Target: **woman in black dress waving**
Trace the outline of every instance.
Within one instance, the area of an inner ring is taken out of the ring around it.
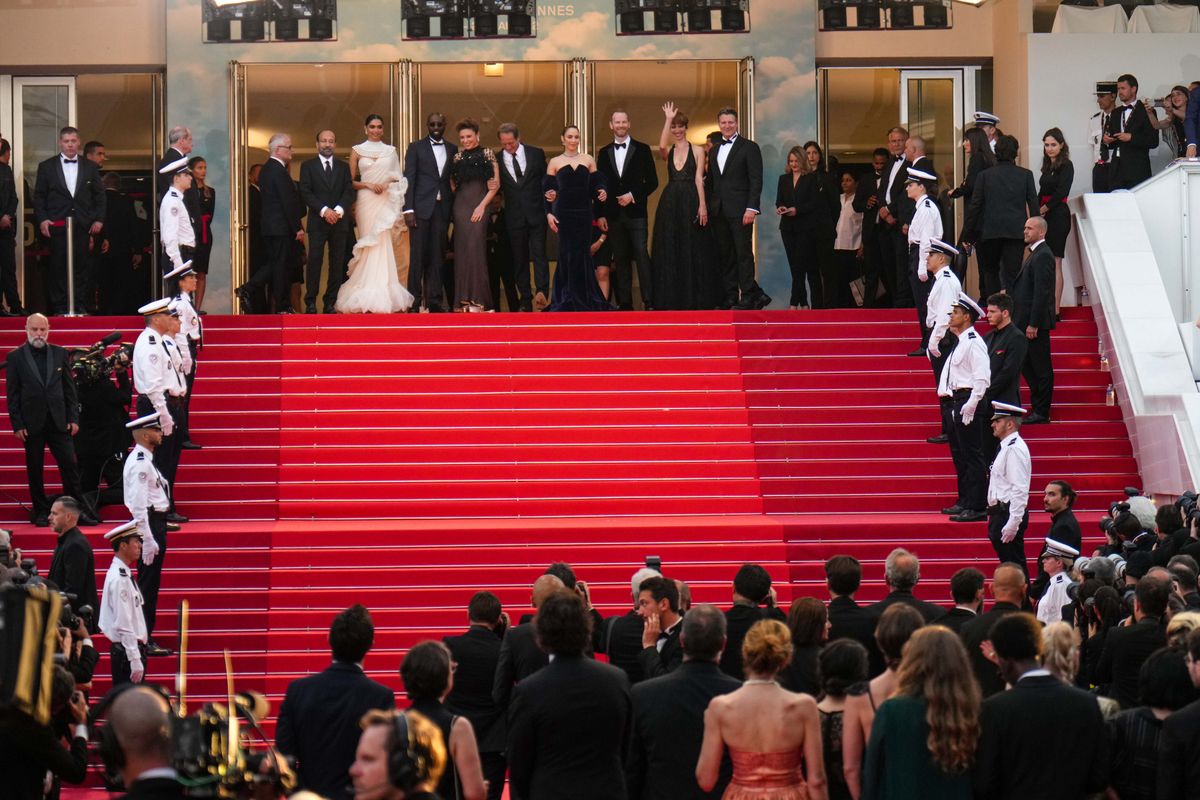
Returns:
[[[653,265],[653,297],[657,309],[684,310],[712,307],[703,288],[712,284],[716,266],[712,256],[715,251],[706,231],[708,217],[705,190],[705,154],[703,148],[687,141],[688,119],[671,101],[662,106],[665,118],[659,145],[660,156],[667,162],[668,179],[657,206],[652,243]]]

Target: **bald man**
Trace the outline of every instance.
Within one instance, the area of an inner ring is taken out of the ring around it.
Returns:
[[[1045,240],[1048,225],[1041,216],[1027,218],[1023,233],[1029,253],[1018,274],[1011,290],[1014,307],[1011,320],[1018,330],[1024,333],[1028,346],[1022,368],[1022,373],[1030,390],[1031,412],[1024,421],[1025,425],[1049,423],[1054,380],[1051,357],[1051,331],[1055,328],[1057,317],[1055,310],[1055,258]]]
[[[1021,566],[1013,563],[1003,563],[995,570],[991,584],[991,593],[995,601],[992,608],[963,625],[959,631],[970,657],[973,669],[978,679],[984,698],[1004,690],[1005,684],[996,665],[984,655],[985,649],[990,650],[988,639],[992,625],[999,619],[1009,614],[1020,612],[1025,602],[1027,581],[1024,571]]]
[[[320,288],[322,263],[328,250],[327,280],[322,309],[323,313],[334,313],[338,291],[345,277],[346,251],[351,223],[350,212],[355,197],[350,170],[346,162],[336,157],[336,136],[330,129],[318,132],[316,139],[318,155],[301,163],[299,186],[301,197],[307,209],[307,232],[309,240],[308,260],[305,281],[305,313],[317,314],[316,299]]]
[[[172,800],[184,797],[183,788],[176,773],[170,766],[170,743],[169,706],[158,692],[146,687],[136,687],[125,691],[114,701],[107,719],[121,747],[123,762],[119,769],[123,784],[129,789],[125,800]]]
[[[513,686],[531,675],[548,664],[548,655],[537,646],[533,621],[508,628],[501,646],[493,687],[493,699],[499,709],[506,714]],[[544,574],[535,581],[532,588],[531,602],[535,610],[541,607],[545,600],[555,593],[568,591],[561,579],[554,575]]]

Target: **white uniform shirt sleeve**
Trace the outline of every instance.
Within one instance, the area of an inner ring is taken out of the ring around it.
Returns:
[[[137,456],[145,452],[136,447],[127,458],[123,473],[123,486],[124,502],[137,526],[138,531],[144,540],[152,535],[148,520],[148,515],[151,503],[150,496],[150,484],[155,478],[152,461],[144,456],[140,461]]]
[[[930,239],[942,237],[942,229],[940,215],[929,198],[925,197],[918,202],[913,221],[909,228],[909,242],[918,244],[919,251],[918,260],[918,275],[928,275],[927,259],[930,249]]]
[[[969,349],[968,357],[971,371],[971,395],[968,402],[977,407],[990,385],[990,359],[981,337],[976,332],[974,338],[966,338]]]
[[[164,196],[160,206],[159,214],[162,245],[175,269],[182,264],[180,249],[179,220],[180,210],[170,190]]]
[[[147,395],[154,409],[165,417],[169,417],[165,399],[166,386],[164,380],[168,367],[166,353],[160,348],[160,335],[147,329],[136,341],[133,356],[134,385],[139,395]]]

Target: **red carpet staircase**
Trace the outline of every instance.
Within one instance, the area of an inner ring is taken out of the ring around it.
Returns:
[[[180,511],[196,520],[170,536],[159,625],[164,643],[175,645],[176,602],[186,596],[192,604],[191,687],[203,697],[222,691],[220,650],[231,648],[239,685],[279,698],[290,679],[327,664],[327,626],[333,613],[356,601],[370,606],[378,629],[366,667],[373,676],[399,690],[397,666],[408,646],[464,627],[466,600],[479,588],[493,589],[512,613],[526,608],[530,582],[554,559],[572,563],[606,613],[622,612],[629,599],[628,578],[646,555],[660,555],[667,573],[689,581],[696,601],[727,604],[737,564],[763,562],[779,582],[781,600],[824,594],[822,561],[845,551],[863,559],[868,579],[860,600],[882,596],[882,561],[893,547],[906,544],[922,558],[921,597],[947,602],[949,576],[966,563],[990,570],[994,561],[982,524],[955,525],[936,512],[955,498],[948,448],[924,443],[938,427],[931,372],[926,361],[904,356],[916,343],[912,311],[829,312],[235,317],[208,317],[191,427],[203,451],[185,452],[177,493]],[[1093,538],[1097,513],[1139,478],[1119,410],[1104,404],[1109,375],[1100,369],[1095,326],[1087,309],[1068,309],[1054,339],[1056,382],[1054,424],[1026,429],[1034,467],[1034,510],[1047,480],[1067,477],[1079,491],[1086,536]],[[54,319],[51,340],[66,347],[89,344],[116,326],[132,341],[136,320]],[[0,451],[0,490],[27,503],[22,452],[12,437]],[[54,535],[17,523],[16,543],[47,568]],[[101,579],[110,561],[100,527],[90,529]],[[0,334],[5,352],[24,340],[15,319]],[[169,682],[177,660],[153,660],[152,677]],[[14,501],[0,510],[8,525],[28,520]],[[123,507],[102,509],[108,523],[126,519]],[[1031,522],[1031,538],[1047,528],[1044,513]]]

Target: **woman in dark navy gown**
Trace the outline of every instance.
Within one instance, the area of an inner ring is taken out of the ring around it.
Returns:
[[[580,133],[576,126],[570,125],[564,129],[562,140],[565,152],[548,162],[544,187],[546,191],[548,225],[559,237],[559,257],[553,283],[553,299],[549,311],[599,311],[611,309],[597,282],[591,254],[593,213],[592,199],[604,202],[606,195],[603,178],[591,156],[579,151]]]

